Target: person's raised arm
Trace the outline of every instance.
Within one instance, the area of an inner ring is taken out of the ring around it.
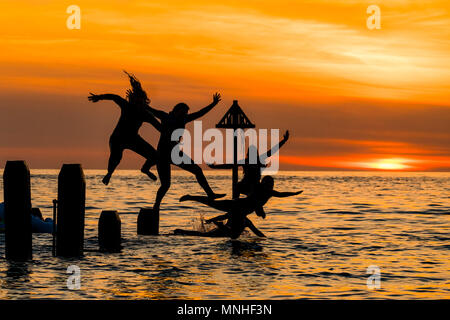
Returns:
[[[303,190],[295,192],[279,192],[275,190],[272,191],[272,196],[275,197],[281,198],[285,197],[294,196],[302,193],[303,191]]]
[[[92,93],[91,92],[89,97],[88,95],[88,100],[95,103],[101,100],[111,100],[113,101],[122,108],[126,106],[128,102],[123,98],[118,95],[114,94],[105,94],[97,95]]]
[[[263,161],[267,158],[272,156],[272,154],[276,153],[287,141],[289,138],[289,131],[287,130],[284,135],[282,140],[280,142],[265,153],[260,155],[261,162],[262,161]]]
[[[161,125],[160,121],[158,121],[154,115],[150,110],[146,109],[145,110],[145,117],[144,121],[149,123],[154,127],[160,132],[161,132]]]
[[[221,100],[221,96],[219,93],[215,93],[213,96],[213,102],[209,105],[198,111],[187,115],[186,122],[190,122],[199,118],[203,116],[215,107]]]
[[[260,230],[256,228],[252,222],[247,218],[245,218],[245,222],[246,226],[247,227],[255,234],[260,237],[266,237]]]

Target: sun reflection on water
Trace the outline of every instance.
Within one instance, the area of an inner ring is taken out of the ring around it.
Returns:
[[[267,218],[249,217],[268,237],[264,240],[247,233],[237,240],[173,236],[171,232],[176,228],[199,229],[203,220],[219,213],[202,205],[178,202],[179,197],[187,191],[201,195],[201,190],[190,175],[174,171],[173,186],[163,204],[161,212],[160,236],[137,236],[136,231],[136,214],[141,206],[150,206],[158,184],[150,182],[136,171],[119,171],[106,189],[100,182],[103,172],[87,171],[87,204],[85,238],[85,256],[80,259],[52,258],[51,253],[51,235],[35,234],[33,261],[20,264],[0,260],[0,298],[129,299],[219,299],[352,298],[450,298],[450,287],[448,265],[449,258],[450,210],[450,175],[435,173],[325,173],[285,172],[276,177],[275,188],[280,191],[293,190],[304,190],[303,194],[297,198],[273,199],[266,205]],[[98,252],[97,225],[100,212],[109,209],[118,210],[122,221],[123,250],[119,253],[107,254]],[[57,171],[32,171],[32,187],[33,205],[41,208],[45,217],[51,216],[51,201],[57,194]],[[69,264],[77,264],[81,270],[81,290],[68,290],[66,269]],[[378,265],[381,270],[381,290],[368,290],[366,286],[368,265]],[[227,192],[229,177],[227,172],[208,174],[208,179],[218,192]],[[4,257],[4,235],[0,234],[0,254]]]

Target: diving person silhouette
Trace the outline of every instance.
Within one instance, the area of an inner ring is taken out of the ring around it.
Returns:
[[[177,229],[173,232],[176,234],[195,235],[217,237],[228,236],[226,237],[237,238],[241,234],[246,227],[249,227],[253,232],[259,236],[264,236],[250,221],[247,216],[265,205],[270,198],[275,197],[282,198],[297,195],[304,191],[290,192],[281,192],[274,190],[274,180],[272,176],[264,176],[260,183],[256,186],[254,191],[247,198],[238,198],[230,200],[217,200],[202,196],[185,195],[180,198],[179,202],[190,201],[195,201],[209,206],[216,209],[227,213],[204,221],[208,223],[214,222],[218,228],[206,233],[200,233],[196,231]],[[229,219],[225,225],[217,223],[225,219]]]
[[[274,154],[289,140],[289,131],[287,130],[278,144],[274,146],[266,152],[259,154],[257,147],[253,145],[249,146],[247,153],[246,158],[238,161],[238,166],[242,166],[243,173],[243,177],[237,184],[238,198],[240,194],[250,195],[255,189],[259,184],[261,179],[261,169],[267,167],[265,163],[267,158],[271,157]],[[215,169],[230,169],[234,166],[231,164],[208,164],[209,167]],[[265,218],[265,214],[263,208],[261,207],[256,209],[256,214],[261,217]]]

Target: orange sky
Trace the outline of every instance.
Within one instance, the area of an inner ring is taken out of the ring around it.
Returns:
[[[148,91],[153,105],[168,110],[179,101],[186,101],[194,110],[209,103],[214,90],[222,92],[223,102],[205,118],[204,127],[213,126],[236,98],[258,128],[291,129],[291,139],[282,152],[282,168],[308,170],[370,169],[450,171],[450,4],[446,1],[414,1],[398,0],[380,1],[326,0],[304,1],[227,1],[222,3],[211,1],[141,1],[97,0],[72,2],[3,0],[0,12],[1,29],[0,122],[0,167],[8,159],[27,159],[32,168],[58,168],[64,162],[81,162],[87,168],[105,168],[108,154],[107,142],[118,115],[118,108],[107,102],[92,104],[86,100],[87,92],[124,94],[128,83],[121,69],[135,73]],[[81,30],[66,29],[66,7],[76,3],[81,9]],[[371,3],[381,7],[381,30],[368,30],[366,8]],[[120,168],[137,168],[142,160],[128,152]],[[157,134],[152,128],[146,127],[141,134],[152,143],[156,144]]]

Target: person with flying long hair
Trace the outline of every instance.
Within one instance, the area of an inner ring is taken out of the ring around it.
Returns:
[[[156,161],[157,157],[157,151],[139,135],[139,130],[143,123],[147,122],[151,124],[159,131],[161,131],[161,124],[154,116],[148,106],[150,101],[137,78],[133,75],[131,75],[124,71],[127,74],[132,88],[127,90],[126,94],[127,100],[116,94],[102,94],[98,95],[91,93],[87,100],[95,103],[101,100],[112,100],[121,108],[121,114],[119,120],[114,130],[109,139],[110,153],[108,164],[108,171],[102,181],[107,186],[112,175],[122,159],[123,151],[126,149],[132,150],[143,157],[148,161]],[[146,166],[140,170],[153,180],[158,179]]]

